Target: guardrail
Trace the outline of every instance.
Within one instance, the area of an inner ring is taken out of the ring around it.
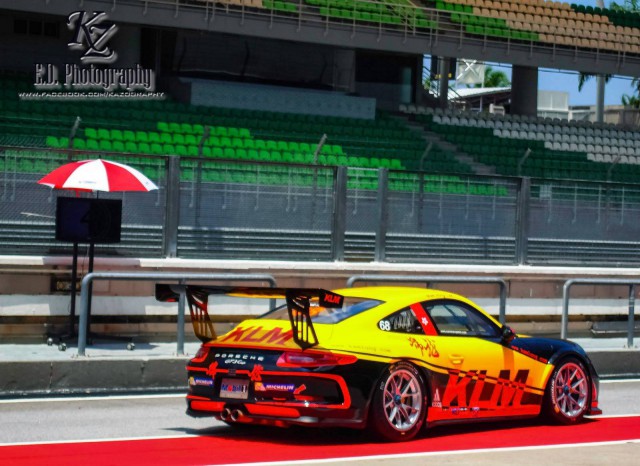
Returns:
[[[500,289],[499,322],[504,325],[506,318],[506,304],[507,284],[502,278],[496,277],[470,277],[448,276],[412,276],[390,275],[357,275],[350,277],[347,281],[347,287],[352,287],[356,282],[367,281],[412,282],[426,283],[428,288],[429,283],[475,283],[498,284]]]
[[[629,296],[628,294],[629,308],[627,334],[627,347],[632,349],[634,338],[635,295],[636,289],[636,285],[640,285],[640,278],[636,280],[612,279],[572,279],[565,281],[563,288],[563,304],[561,324],[561,338],[567,340],[570,292],[570,288],[574,285],[625,285],[629,287]]]
[[[94,280],[150,281],[156,282],[163,281],[175,281],[179,284],[184,284],[188,281],[212,281],[216,280],[227,281],[267,281],[273,289],[277,284],[275,278],[268,274],[188,274],[166,273],[143,273],[109,272],[98,272],[85,275],[81,283],[81,296],[78,335],[78,356],[85,356],[89,326],[89,312],[91,293],[91,286]],[[181,292],[178,303],[177,342],[177,354],[184,355],[185,294]]]

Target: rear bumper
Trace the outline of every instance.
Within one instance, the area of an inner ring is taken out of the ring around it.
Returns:
[[[359,428],[364,428],[366,420],[361,409],[329,409],[283,406],[258,403],[248,403],[224,402],[209,400],[199,400],[187,399],[187,408],[186,412],[189,416],[197,418],[206,417],[212,417],[230,423],[271,425],[286,427],[291,425],[328,426]]]

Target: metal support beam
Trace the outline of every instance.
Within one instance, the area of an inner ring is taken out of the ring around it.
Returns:
[[[526,177],[520,179],[520,186],[518,192],[516,211],[516,229],[515,233],[516,245],[515,258],[517,264],[525,264],[527,261],[527,255],[529,228],[529,213],[531,186],[531,182],[530,178]]]
[[[376,234],[375,255],[375,260],[378,262],[384,262],[386,257],[386,238],[388,226],[388,174],[389,172],[387,168],[380,168],[378,172],[377,210],[378,214],[378,222]]]
[[[347,168],[343,166],[338,166],[335,173],[334,192],[333,217],[331,239],[331,256],[334,261],[344,261],[346,222],[347,184]]]
[[[179,219],[180,191],[180,158],[176,156],[169,156],[168,163],[166,187],[165,212],[165,218],[163,232],[163,253],[165,257],[177,257],[177,250]]]

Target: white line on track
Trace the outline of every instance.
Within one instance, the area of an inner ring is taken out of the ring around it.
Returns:
[[[197,437],[197,434],[181,434],[177,435],[160,436],[138,437],[108,438],[86,439],[65,440],[53,441],[31,442],[0,443],[0,447],[11,446],[24,446],[43,445],[87,443],[99,443],[116,442],[133,441],[156,440],[178,439],[185,438]]]
[[[581,448],[593,446],[606,446],[619,445],[633,443],[640,443],[640,439],[634,439],[630,440],[597,442],[573,444],[566,444],[534,446],[495,448],[430,452],[403,454],[381,455],[353,457],[348,457],[325,459],[269,462],[235,463],[215,466],[276,466],[314,464],[341,464],[347,462],[373,460],[423,458],[437,456],[474,454],[483,453],[529,451],[568,448]]]
[[[607,379],[605,380],[600,380],[600,384],[604,384],[623,383],[639,383],[640,379]]]
[[[184,398],[187,393],[179,393],[175,394],[155,394],[133,395],[115,395],[87,396],[65,397],[30,398],[0,399],[0,404],[27,403],[58,402],[83,401],[98,401],[121,400],[151,399],[174,398]]]

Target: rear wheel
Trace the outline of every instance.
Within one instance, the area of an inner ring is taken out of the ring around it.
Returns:
[[[591,385],[584,364],[575,358],[569,358],[560,362],[553,372],[548,384],[545,396],[545,412],[553,421],[563,424],[573,424],[579,422],[588,410],[591,398]]]
[[[427,409],[427,400],[424,380],[416,367],[408,363],[402,362],[390,366],[378,383],[373,397],[369,422],[369,429],[377,438],[387,441],[404,441],[412,439],[419,431],[423,425]]]

